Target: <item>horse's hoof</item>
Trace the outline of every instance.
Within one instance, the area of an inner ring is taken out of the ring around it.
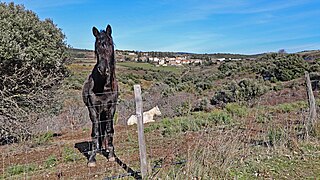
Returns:
[[[90,167],[96,167],[96,162],[88,162],[87,166]]]
[[[115,157],[110,157],[109,156],[108,161],[113,162],[115,161]]]

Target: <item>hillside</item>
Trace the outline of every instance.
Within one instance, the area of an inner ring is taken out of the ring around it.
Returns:
[[[320,59],[320,50],[309,50],[311,51],[305,51],[299,52],[297,53],[305,58],[305,59],[312,60]]]
[[[73,59],[80,58],[84,59],[89,58],[93,59],[94,57],[94,52],[93,50],[79,49],[73,48],[69,48],[68,51],[70,53],[70,57]]]
[[[1,146],[2,154],[1,178],[22,178],[41,179],[45,177],[50,179],[67,178],[96,179],[127,174],[121,163],[125,164],[135,171],[139,170],[139,153],[136,126],[127,126],[126,121],[135,111],[133,85],[138,84],[142,85],[143,107],[145,111],[157,105],[163,114],[155,118],[156,122],[145,125],[148,160],[153,168],[150,178],[209,179],[254,179],[258,178],[287,179],[316,178],[320,176],[320,146],[319,125],[311,132],[306,135],[305,124],[308,114],[307,94],[305,88],[304,71],[318,65],[304,60],[297,55],[269,54],[255,60],[227,61],[214,64],[187,66],[156,66],[150,63],[136,62],[117,62],[117,76],[120,88],[120,98],[117,108],[114,143],[119,162],[108,162],[102,155],[98,155],[98,165],[94,168],[87,168],[85,153],[89,148],[91,125],[86,108],[81,99],[81,91],[84,80],[93,68],[95,60],[89,58],[92,51],[75,50],[75,52],[84,54],[85,58],[78,58],[67,68],[73,73],[64,81],[63,92],[58,98],[62,100],[61,104],[56,104],[61,108],[55,115],[43,118],[33,125],[34,136],[31,140],[15,144]],[[318,93],[319,87],[315,87],[315,93],[318,108],[320,104]]]

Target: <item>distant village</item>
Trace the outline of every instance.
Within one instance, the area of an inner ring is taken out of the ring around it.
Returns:
[[[123,62],[127,61],[136,62],[145,62],[153,64],[156,66],[172,66],[195,65],[202,65],[219,64],[225,61],[255,60],[263,54],[248,55],[238,54],[221,53],[207,54],[201,54],[178,52],[160,52],[156,51],[147,52],[128,50],[116,50],[115,57],[117,61]],[[90,60],[95,59],[94,50],[81,49],[71,48],[69,50],[70,56],[74,59],[78,59],[83,60],[85,59]],[[319,59],[320,55],[320,50],[314,50],[312,51],[304,51],[298,53],[306,60],[312,60]],[[282,53],[281,50],[277,53]]]
[[[219,64],[225,61],[232,61],[251,60],[255,60],[258,55],[252,55],[230,54],[225,53],[207,54],[200,54],[177,52],[147,52],[124,50],[116,50],[115,57],[118,62],[123,62],[127,61],[136,62],[144,62],[153,64],[156,66],[181,66],[186,65]],[[95,59],[93,50],[75,49],[70,49],[70,53],[73,58],[78,59]]]
[[[206,63],[211,63],[218,64],[224,61],[231,61],[248,60],[248,59],[252,60],[256,59],[253,57],[248,57],[246,56],[242,57],[244,55],[239,55],[240,57],[222,57],[224,55],[220,55],[221,57],[217,57],[216,58],[217,54],[213,55],[203,54],[180,53],[170,52],[149,52],[129,51],[117,50],[116,53],[116,57],[117,61],[125,61],[146,62],[151,63],[156,65],[157,66],[171,66],[194,65],[200,65]],[[238,56],[236,55],[232,55],[228,54],[226,55],[233,56]]]

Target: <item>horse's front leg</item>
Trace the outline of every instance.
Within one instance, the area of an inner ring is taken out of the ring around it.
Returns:
[[[90,118],[92,122],[92,130],[91,134],[92,140],[92,149],[89,153],[88,166],[91,167],[95,167],[96,165],[96,161],[95,157],[97,152],[101,145],[99,143],[98,137],[100,137],[99,130],[99,114],[95,108],[96,107],[90,106],[92,107],[88,107],[89,113]]]
[[[113,104],[112,106],[107,114],[106,129],[106,135],[107,145],[106,149],[109,151],[108,156],[109,161],[115,161],[115,157],[116,157],[114,152],[113,139],[114,131],[113,124],[113,120],[116,108],[115,104],[114,106]]]

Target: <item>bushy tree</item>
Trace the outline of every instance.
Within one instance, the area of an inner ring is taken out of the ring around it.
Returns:
[[[36,119],[36,114],[47,108],[49,103],[53,98],[55,90],[62,80],[68,73],[64,65],[67,55],[67,48],[64,41],[65,37],[61,30],[49,19],[41,21],[35,13],[26,9],[21,5],[0,3],[0,108],[0,139],[5,139],[8,137],[12,137],[16,138],[25,137],[30,135],[29,127]]]
[[[262,95],[267,92],[269,88],[266,86],[263,80],[249,79],[242,79],[242,80],[238,82],[234,81],[230,82],[231,83],[225,85],[223,88],[216,92],[214,96],[212,97],[211,102],[212,105],[215,105],[223,103],[235,102],[244,101],[248,101],[252,99],[254,99]]]
[[[320,59],[316,59],[312,65],[310,67],[310,72],[320,72]]]
[[[300,77],[304,74],[304,71],[309,70],[309,66],[307,62],[300,56],[296,54],[282,54],[274,53],[272,54],[268,54],[260,58],[260,64],[259,62],[260,67],[256,69],[264,78],[269,80],[273,78],[274,79],[275,78],[280,81],[287,81]]]

